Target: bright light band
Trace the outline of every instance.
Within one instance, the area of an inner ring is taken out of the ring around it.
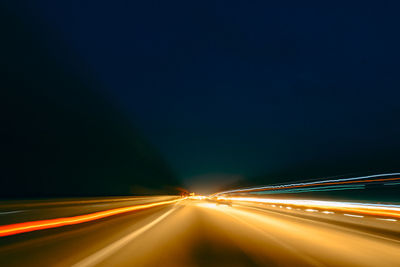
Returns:
[[[78,224],[92,221],[116,215],[139,210],[150,208],[163,205],[171,204],[183,200],[183,198],[172,200],[138,205],[101,211],[93,213],[83,215],[68,217],[34,221],[13,224],[0,226],[0,237],[8,236],[22,233],[46,229]]]
[[[218,197],[218,199],[234,201],[256,203],[274,204],[281,205],[287,205],[299,207],[326,210],[326,209],[331,210],[346,212],[352,212],[359,213],[367,215],[376,216],[380,216],[396,218],[400,218],[400,205],[371,204],[367,203],[343,202],[335,201],[304,200],[286,199],[271,199],[267,198],[245,197]]]
[[[225,194],[244,193],[258,192],[269,191],[274,191],[278,192],[283,189],[304,188],[308,187],[313,188],[317,188],[320,186],[325,186],[346,185],[353,186],[358,184],[379,183],[396,181],[400,181],[400,173],[390,173],[386,174],[381,174],[350,178],[337,179],[325,180],[310,182],[297,183],[272,186],[267,186],[247,188],[238,189],[220,192],[213,195],[217,196]],[[385,183],[385,185],[395,185],[398,183]],[[396,175],[398,177],[392,177]],[[347,189],[353,189],[352,187]]]

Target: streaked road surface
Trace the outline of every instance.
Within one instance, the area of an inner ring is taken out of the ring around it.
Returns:
[[[155,203],[159,204],[113,215],[76,224],[4,236],[0,238],[0,266],[73,266],[77,267],[94,266],[400,266],[400,222],[393,217],[382,217],[335,210],[311,208],[283,204],[259,203],[240,201],[212,201],[205,199],[180,199],[175,197],[161,196],[159,197],[97,199],[85,200],[61,200],[57,202],[9,203],[0,206],[0,221],[2,226],[27,222],[69,218],[87,214]]]

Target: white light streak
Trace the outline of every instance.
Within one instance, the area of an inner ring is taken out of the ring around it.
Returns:
[[[365,216],[360,215],[350,214],[343,214],[344,216],[355,217],[359,218],[363,218]]]
[[[370,178],[373,178],[385,176],[389,176],[400,175],[400,173],[390,173],[386,174],[381,174],[365,176],[360,177],[348,178],[337,179],[325,180],[310,182],[298,183],[282,185],[272,186],[268,186],[249,188],[245,188],[226,191],[221,192],[214,194],[216,195],[232,193],[246,191],[254,190],[273,189],[280,189],[288,187],[299,186],[305,186],[317,184],[331,183],[348,181],[359,180]]]
[[[394,222],[398,221],[396,219],[386,218],[375,218],[378,220],[387,221]]]
[[[311,212],[318,212],[318,210],[312,209],[307,209],[304,211]]]
[[[322,213],[327,214],[334,214],[334,212],[330,211],[322,211]]]

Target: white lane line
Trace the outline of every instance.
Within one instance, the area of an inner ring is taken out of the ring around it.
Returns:
[[[311,212],[318,212],[318,210],[312,209],[307,209],[304,211]]]
[[[375,218],[378,220],[389,221],[393,222],[398,221],[396,219],[384,218]]]
[[[348,214],[343,214],[344,216],[355,217],[362,218],[365,216],[360,215]]]
[[[156,219],[150,223],[142,227],[122,238],[98,251],[71,266],[73,267],[86,267],[93,266],[98,264],[117,251],[126,245],[141,234],[145,232],[151,228],[164,219],[173,212],[177,208],[173,208]]]
[[[0,212],[0,215],[5,215],[18,213],[25,212],[25,210],[17,210],[15,211],[10,211],[4,212]]]
[[[285,208],[291,210],[293,208],[289,207],[287,207]]]
[[[322,213],[327,214],[334,214],[334,212],[330,211],[322,211]]]

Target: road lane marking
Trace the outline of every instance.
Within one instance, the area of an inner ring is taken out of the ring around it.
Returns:
[[[18,210],[14,211],[10,211],[0,212],[0,215],[5,215],[19,213],[27,211],[25,210]]]
[[[134,239],[143,233],[147,231],[160,222],[172,213],[177,208],[173,208],[156,219],[150,223],[142,227],[122,238],[109,245],[89,256],[75,264],[71,267],[86,267],[93,266],[98,264],[117,251],[126,245]]]
[[[396,219],[386,218],[375,218],[378,220],[389,221],[394,222],[398,221]]]
[[[361,215],[349,214],[342,214],[345,216],[352,217],[363,218],[365,217]]]
[[[334,212],[330,211],[322,211],[322,213],[327,214],[334,214]]]
[[[311,212],[318,212],[318,210],[312,209],[307,209],[304,211]]]

